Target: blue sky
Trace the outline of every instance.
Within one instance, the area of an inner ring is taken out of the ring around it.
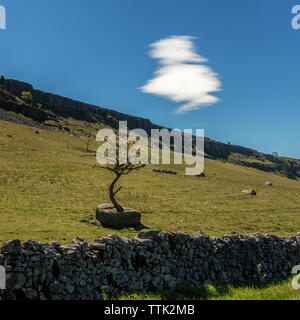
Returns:
[[[268,153],[276,151],[281,155],[300,158],[300,131],[299,127],[300,111],[300,85],[298,76],[300,67],[300,32],[291,28],[292,9],[300,0],[151,0],[59,0],[0,0],[0,5],[5,5],[7,12],[7,30],[0,30],[0,74],[32,83],[35,88],[59,94],[123,112],[151,119],[154,123],[175,128],[204,128],[208,137],[221,141],[250,147]],[[149,57],[150,44],[171,36],[192,36],[197,54],[208,59],[207,66],[217,74],[223,90],[212,94],[221,100],[206,108],[176,115],[174,111],[182,104],[160,96],[143,92],[139,88],[146,85],[159,67],[159,60]]]

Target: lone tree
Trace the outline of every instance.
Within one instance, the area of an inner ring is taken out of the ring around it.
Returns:
[[[90,152],[94,152],[90,150],[91,137],[92,139],[93,135],[90,133],[89,133],[85,136],[87,136],[87,141],[86,145],[85,152],[89,153]]]
[[[120,157],[121,159],[120,153],[119,140],[116,143],[116,159],[114,159],[113,164],[95,165],[94,168],[98,168],[107,170],[114,173],[115,177],[111,183],[109,187],[109,195],[111,202],[117,211],[118,212],[124,212],[124,208],[118,203],[115,197],[122,188],[116,186],[119,180],[123,175],[127,175],[134,171],[138,171],[146,166],[140,162],[136,164],[132,164],[129,160],[128,156],[130,147],[131,147],[135,144],[132,142],[127,142],[127,157],[126,155],[127,160],[124,165],[124,160],[121,164]],[[141,153],[137,150],[137,154]],[[107,143],[107,139],[105,142]]]
[[[122,189],[122,186],[117,188],[116,190],[115,190],[117,182],[118,182],[121,177],[121,176],[126,175],[134,171],[137,171],[145,167],[145,164],[142,164],[134,165],[129,162],[125,164],[120,164],[118,159],[115,164],[109,165],[98,165],[95,167],[108,170],[114,173],[115,177],[111,183],[109,189],[109,196],[112,203],[118,212],[124,212],[124,211],[123,207],[119,204],[115,198],[116,194]]]

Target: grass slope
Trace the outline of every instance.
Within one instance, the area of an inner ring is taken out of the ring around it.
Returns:
[[[3,121],[0,121],[0,243],[14,238],[26,240],[69,242],[76,236],[89,240],[112,233],[134,236],[136,232],[125,230],[118,231],[102,228],[95,220],[95,207],[99,204],[108,201],[107,189],[112,177],[108,171],[91,168],[96,163],[95,156],[84,156],[80,149],[86,145],[86,138],[72,136],[58,132],[39,130],[40,134],[36,134],[33,128]],[[177,176],[152,173],[154,167],[150,165],[138,173],[123,177],[121,181],[124,188],[117,197],[122,204],[142,211],[144,224],[156,230],[184,231],[193,233],[201,230],[211,235],[220,235],[236,233],[270,232],[279,235],[287,235],[299,232],[300,228],[300,182],[252,169],[220,161],[206,160],[205,165],[206,178],[185,176],[184,166],[175,165],[165,167],[179,172]],[[254,188],[258,193],[256,197],[245,196],[240,191],[246,188]],[[267,181],[273,181],[273,187],[266,187],[262,184]],[[91,146],[96,149],[97,145],[94,141]]]
[[[114,233],[133,237],[137,232],[126,230],[119,231],[102,228],[95,219],[95,207],[99,204],[108,201],[107,189],[112,177],[106,170],[97,170],[92,168],[96,161],[94,156],[88,156],[82,152],[87,140],[83,137],[75,137],[65,133],[38,129],[40,134],[35,133],[36,129],[0,120],[0,243],[15,238],[26,240],[30,239],[45,242],[55,241],[68,244],[75,236],[90,241],[100,236]],[[299,232],[300,228],[300,182],[295,181],[272,174],[220,161],[206,160],[205,165],[206,178],[201,178],[185,176],[184,166],[159,166],[179,172],[177,176],[152,173],[154,166],[149,165],[144,170],[122,178],[121,182],[124,188],[118,196],[121,204],[135,208],[143,213],[143,223],[157,230],[184,231],[192,233],[201,230],[211,235],[239,233],[267,232],[279,235],[287,235]],[[264,288],[239,288],[206,286],[200,290],[181,289],[174,292],[134,294],[119,299],[148,299],[174,299],[221,300],[236,299],[244,300],[253,299],[299,299],[299,293],[291,288],[290,281],[286,281]],[[95,133],[99,127],[68,119],[67,126],[79,134]],[[240,191],[246,188],[255,188],[258,193],[256,197],[245,196]],[[265,181],[273,181],[273,187],[264,187]],[[91,148],[96,150],[97,146],[96,142],[91,142]]]

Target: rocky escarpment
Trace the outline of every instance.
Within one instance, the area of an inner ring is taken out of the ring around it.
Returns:
[[[142,128],[149,134],[152,129],[163,129],[163,127],[153,124],[150,120],[125,114],[112,110],[88,104],[53,94],[34,89],[32,85],[27,83],[15,80],[5,79],[3,76],[0,80],[0,108],[22,114],[40,122],[51,120],[57,121],[59,117],[71,117],[75,119],[94,123],[99,122],[117,129],[119,126],[119,121],[127,121],[129,129]],[[264,154],[248,148],[218,142],[205,137],[205,152],[207,156],[216,159],[220,159],[241,165],[255,168],[261,170],[277,173],[292,179],[300,178],[300,160],[291,159]],[[33,99],[33,103],[39,103],[52,112],[51,113],[35,108],[29,108],[24,104],[16,103],[14,96],[20,98],[23,91],[28,91],[32,93]],[[233,154],[242,156],[238,158],[231,157]],[[251,161],[246,160],[247,156]]]
[[[119,121],[128,121],[128,129],[142,128],[149,133],[154,128],[163,128],[152,123],[150,120],[138,117],[132,116],[112,110],[93,105],[88,104],[53,94],[34,89],[31,84],[9,79],[3,79],[1,84],[11,93],[17,97],[21,97],[23,91],[28,91],[32,93],[33,101],[41,103],[44,107],[49,109],[54,112],[54,113],[63,117],[71,117],[78,120],[84,120],[90,122],[100,122],[110,126],[113,128],[119,128]]]
[[[0,120],[2,120],[12,122],[23,125],[27,125],[31,127],[41,129],[47,130],[50,128],[38,122],[36,122],[34,121],[17,114],[13,112],[9,112],[4,110],[0,108]]]
[[[293,266],[300,264],[300,233],[295,236],[289,238],[258,234],[248,235],[237,235],[218,237],[211,237],[200,232],[193,235],[185,233],[158,232],[150,231],[141,234],[136,238],[113,236],[103,237],[89,243],[79,239],[74,239],[72,245],[60,245],[56,243],[44,244],[32,241],[27,241],[22,244],[17,240],[10,241],[2,246],[0,257],[0,265],[5,267],[7,274],[7,290],[0,292],[0,297],[4,299],[57,300],[99,299],[103,298],[103,294],[115,295],[141,291],[171,289],[181,285],[199,288],[205,283],[219,284],[248,285],[266,283],[289,276]]]
[[[26,103],[20,99],[19,99],[9,91],[6,87],[2,85],[0,80],[0,108],[3,115],[5,113],[2,111],[14,112],[15,114],[19,114],[32,119],[40,123],[49,120],[57,120],[57,117],[53,114],[48,113],[43,110],[30,106]],[[16,120],[16,117],[13,117],[12,120]]]

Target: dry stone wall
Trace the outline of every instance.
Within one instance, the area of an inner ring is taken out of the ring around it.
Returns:
[[[140,234],[135,238],[129,238],[112,235],[107,237],[102,237],[90,243],[75,238],[71,245],[61,245],[56,243],[46,244],[30,241],[22,243],[18,240],[12,240],[2,246],[0,257],[0,265],[5,266],[7,279],[7,290],[0,291],[0,299],[61,300],[81,300],[102,299],[104,294],[123,294],[129,292],[145,290],[161,290],[180,286],[199,287],[205,283],[243,285],[266,283],[289,276],[293,266],[300,264],[300,233],[295,236],[286,238],[260,234],[246,235],[235,235],[219,237],[212,237],[200,232],[195,234],[148,231]]]

